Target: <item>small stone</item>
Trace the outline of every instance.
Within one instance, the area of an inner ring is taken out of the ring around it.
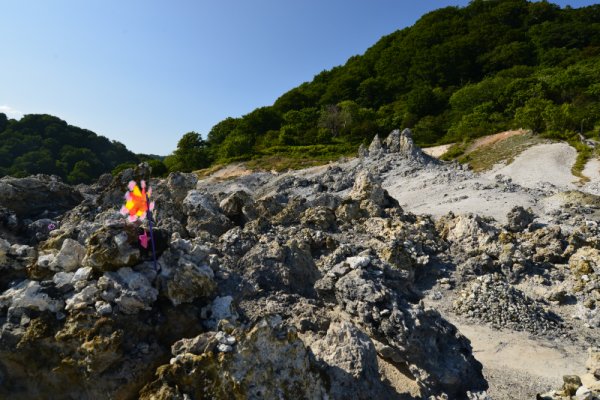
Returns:
[[[593,399],[593,395],[589,388],[588,388],[584,386],[580,386],[577,390],[575,394],[575,399],[578,400],[591,400]]]
[[[77,270],[73,276],[72,282],[89,280],[90,277],[93,271],[91,267],[82,267],[78,269]]]
[[[368,266],[371,262],[371,258],[367,256],[355,256],[351,257],[347,257],[346,262],[352,269],[361,268]]]
[[[233,347],[230,345],[221,343],[217,346],[217,350],[224,353],[233,351]]]
[[[97,301],[95,304],[96,311],[101,315],[103,316],[110,315],[112,312],[112,307],[109,303],[102,301]]]

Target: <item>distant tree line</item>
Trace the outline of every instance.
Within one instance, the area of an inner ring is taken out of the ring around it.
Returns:
[[[54,116],[33,114],[24,116],[20,120],[10,119],[4,114],[0,112],[0,176],[8,175],[19,177],[40,173],[58,175],[65,181],[74,184],[91,182],[103,173],[110,172],[119,164],[140,162],[140,158],[130,151],[121,143],[97,135],[93,132],[69,125],[64,121]]]

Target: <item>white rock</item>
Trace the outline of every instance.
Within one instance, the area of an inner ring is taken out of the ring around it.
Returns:
[[[24,259],[26,260],[35,258],[36,252],[35,248],[25,245],[13,244],[10,249],[10,254],[18,258]]]
[[[124,267],[115,272],[105,272],[98,282],[98,286],[102,290],[101,297],[106,301],[114,302],[118,307],[120,311],[126,314],[134,314],[142,310],[150,310],[152,304],[156,301],[158,294],[158,290],[151,286],[149,281],[144,274],[134,271],[128,267]]]
[[[55,285],[58,289],[61,289],[66,287],[66,286],[71,284],[73,279],[74,273],[70,272],[59,272],[53,276],[53,281]]]
[[[230,296],[225,296],[223,297],[216,297],[213,301],[209,307],[207,307],[207,311],[210,310],[210,318],[204,323],[212,329],[215,329],[217,326],[219,321],[225,319],[233,322],[238,318],[234,311],[232,307],[232,302],[233,298]]]
[[[49,254],[45,254],[39,255],[39,256],[36,263],[40,267],[50,269],[56,271],[57,271],[57,269],[53,269],[52,266],[55,261],[55,255],[52,253],[47,253]]]
[[[21,308],[36,309],[40,311],[48,310],[52,312],[56,312],[63,309],[64,304],[63,304],[62,300],[51,299],[46,293],[40,292],[41,288],[39,282],[35,281],[26,280],[11,288],[4,292],[0,297],[0,308],[8,307],[9,309],[13,308]]]
[[[366,256],[353,256],[346,259],[346,263],[353,269],[360,268],[368,266],[371,262],[371,261],[370,257]]]
[[[112,307],[109,303],[102,301],[96,301],[95,306],[96,310],[99,314],[104,316],[109,315],[112,313]]]
[[[85,247],[75,240],[67,238],[63,243],[60,250],[51,266],[55,270],[74,271],[80,266],[86,253]]]
[[[82,267],[78,269],[77,270],[73,277],[72,282],[83,281],[89,280],[91,276],[93,269],[90,267]]]
[[[229,352],[233,351],[233,350],[232,346],[225,344],[220,343],[217,347],[217,350],[220,352]]]
[[[99,290],[95,284],[90,284],[82,289],[82,290],[66,300],[66,310],[78,310],[86,307],[91,304],[95,302],[97,295]]]
[[[578,400],[592,400],[593,396],[590,390],[590,389],[585,386],[581,385],[577,390],[575,394],[575,399]]]

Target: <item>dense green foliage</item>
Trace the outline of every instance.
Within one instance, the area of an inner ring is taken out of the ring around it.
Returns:
[[[136,163],[140,160],[121,143],[109,140],[90,131],[69,125],[64,121],[49,115],[41,115],[33,114],[24,116],[20,120],[8,119],[5,114],[0,113],[0,176],[9,175],[20,177],[38,173],[58,175],[69,183],[88,183],[103,173],[109,172],[118,165],[124,163]]]
[[[198,163],[186,164],[184,169],[197,168],[215,162],[254,158],[281,149],[284,153],[297,146],[324,145],[342,149],[368,141],[376,134],[386,134],[395,128],[412,127],[417,145],[430,145],[462,141],[514,127],[523,127],[548,136],[569,140],[581,128],[587,136],[597,135],[600,124],[600,4],[578,9],[560,7],[545,1],[531,2],[524,0],[473,0],[466,8],[448,7],[424,15],[415,25],[384,37],[362,55],[350,58],[344,65],[320,73],[312,80],[285,93],[271,106],[259,108],[240,118],[228,118],[213,127],[202,144]],[[172,157],[170,166],[175,166],[183,153],[179,149]]]

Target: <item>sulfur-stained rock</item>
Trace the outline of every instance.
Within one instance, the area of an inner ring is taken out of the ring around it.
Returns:
[[[349,195],[351,199],[359,201],[364,200],[370,200],[375,204],[379,206],[384,206],[386,195],[380,184],[369,171],[363,170],[357,176],[352,190]]]
[[[108,226],[102,227],[91,236],[88,242],[86,255],[82,262],[84,266],[88,266],[100,272],[109,271],[114,271],[120,268],[133,266],[141,261],[141,255],[138,243],[138,235],[134,226],[121,221],[120,223]]]
[[[498,253],[500,248],[497,239],[499,232],[497,228],[485,221],[480,217],[476,215],[470,214],[455,216],[451,213],[439,222],[441,232],[441,236],[468,256],[472,256],[484,252],[488,252]]]
[[[309,208],[302,214],[301,223],[315,229],[324,230],[329,230],[335,228],[335,222],[336,218],[333,210],[330,208],[322,206],[315,207]]]
[[[179,354],[169,365],[163,365],[157,369],[156,380],[143,388],[140,393],[140,399],[147,400],[152,399],[183,398],[187,396],[191,398],[236,399],[247,399],[251,400],[280,398],[322,400],[326,394],[326,388],[316,369],[311,364],[309,353],[301,340],[291,331],[274,327],[264,319],[247,332],[238,335],[236,347],[231,352],[218,354],[209,350],[199,355],[188,353]],[[203,344],[199,348],[207,348]]]
[[[567,395],[573,396],[580,387],[581,387],[582,383],[580,377],[576,375],[567,375],[563,376],[563,389]]]
[[[177,267],[171,269],[168,276],[165,278],[166,284],[166,295],[174,305],[190,302],[197,298],[210,297],[214,294],[216,287],[214,280],[214,274],[211,268],[206,265],[197,265],[190,262],[179,263]]]

